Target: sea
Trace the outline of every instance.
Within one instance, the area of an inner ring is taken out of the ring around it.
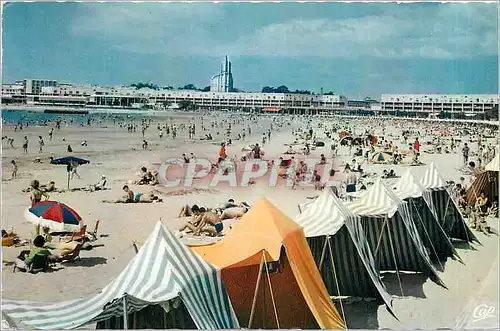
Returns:
[[[149,117],[153,115],[146,112],[140,112],[142,113],[128,111],[114,112],[97,112],[86,114],[82,114],[46,113],[40,110],[6,109],[1,109],[1,116],[2,124],[7,125],[25,124],[40,126],[50,125],[59,120],[63,123],[67,123],[82,124],[86,123],[89,119],[102,121],[116,119],[129,119],[127,120]],[[164,116],[168,115],[163,112]],[[171,116],[173,114],[167,114]]]

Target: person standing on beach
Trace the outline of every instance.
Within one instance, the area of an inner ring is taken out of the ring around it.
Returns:
[[[413,146],[416,152],[419,153],[420,151],[420,144],[418,138],[418,136],[415,140],[414,145],[415,146]]]
[[[55,129],[51,128],[49,132],[49,141],[52,141],[53,134],[53,130]]]
[[[464,163],[466,165],[468,161],[469,155],[469,148],[467,143],[465,143],[463,149],[462,147],[462,151]]]
[[[75,175],[79,178],[77,179],[81,179],[81,178],[77,171],[78,163],[76,162],[72,162],[71,165],[71,178],[72,180]]]
[[[16,164],[15,160],[13,160],[11,161],[12,171],[12,175],[11,180],[13,179],[17,179],[17,175],[18,169],[17,162]]]
[[[42,136],[39,136],[39,142],[38,140],[39,148],[39,153],[43,153],[43,149],[44,143]]]
[[[29,144],[28,139],[26,135],[24,138],[23,146],[24,154],[28,154],[28,142]]]

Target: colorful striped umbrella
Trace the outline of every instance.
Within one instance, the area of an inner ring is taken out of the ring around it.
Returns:
[[[372,156],[371,161],[374,163],[389,163],[391,160],[393,156],[394,155],[390,152],[377,152]]]
[[[25,215],[26,219],[34,224],[38,224],[42,227],[47,227],[54,231],[65,232],[75,232],[80,230],[83,225],[82,219],[77,212],[65,204],[55,201],[43,201],[26,210]]]

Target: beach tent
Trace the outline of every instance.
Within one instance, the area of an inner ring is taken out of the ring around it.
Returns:
[[[499,154],[497,153],[493,160],[488,163],[485,167],[485,171],[477,175],[474,181],[470,187],[467,192],[467,203],[470,205],[474,205],[477,199],[483,191],[490,202],[498,202],[499,184],[499,169],[500,165]]]
[[[240,328],[221,278],[220,270],[206,262],[184,245],[159,222],[138,253],[116,279],[103,289],[99,294],[85,298],[58,303],[6,300],[2,301],[2,311],[9,325],[27,329],[72,329],[114,317],[123,317],[125,326],[128,315],[151,305],[174,306],[176,297],[182,301],[196,327],[200,329],[209,329]]]
[[[332,189],[325,189],[317,199],[307,204],[303,213],[296,218],[295,222],[302,226],[314,257],[329,293],[333,296],[347,296],[381,298],[392,314],[392,300],[378,274],[370,248],[364,234],[359,218],[355,216],[346,208],[341,200],[333,194]]]
[[[426,171],[421,181],[421,183],[425,190],[424,193],[427,201],[431,202],[430,208],[431,207],[449,238],[461,240],[468,242],[474,241],[479,242],[467,225],[465,220],[452,196],[447,183],[443,178],[434,163],[430,163],[427,167]]]
[[[242,326],[250,328],[303,328],[346,329],[344,320],[337,311],[321,278],[301,227],[284,214],[267,200],[263,199],[253,205],[250,209],[232,228],[224,237],[224,239],[212,245],[190,247],[210,263],[222,269],[223,278],[236,313]]]
[[[399,279],[399,270],[407,271],[420,272],[430,276],[432,280],[441,286],[445,286],[431,262],[427,251],[422,242],[410,213],[407,203],[398,198],[379,178],[360,198],[346,204],[350,211],[361,218],[361,223],[374,257],[377,271],[396,271]],[[401,294],[404,295],[400,280]]]
[[[437,215],[431,207],[432,202],[428,200],[424,194],[425,189],[412,174],[409,168],[404,175],[398,181],[394,187],[394,193],[401,199],[407,202],[411,214],[424,245],[428,249],[431,259],[439,261],[443,261],[450,257],[456,257],[461,261],[459,256],[441,225]]]

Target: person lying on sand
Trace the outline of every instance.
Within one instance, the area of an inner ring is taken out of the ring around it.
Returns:
[[[146,203],[163,202],[163,200],[158,197],[151,192],[146,194],[138,193],[134,194],[134,192],[127,186],[129,185],[123,185],[123,191],[127,194],[121,198],[117,200],[104,200],[101,202],[108,203]]]
[[[219,220],[230,219],[241,218],[248,210],[248,208],[246,207],[232,207],[225,209],[222,213]]]

